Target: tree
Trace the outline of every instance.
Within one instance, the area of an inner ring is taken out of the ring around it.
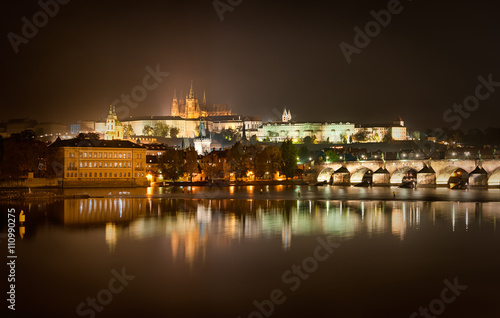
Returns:
[[[169,126],[160,122],[158,122],[155,124],[154,131],[154,135],[157,136],[164,137],[168,136],[169,130]]]
[[[237,142],[228,150],[227,155],[227,161],[229,165],[229,171],[235,174],[235,178],[241,178],[245,176],[247,172],[246,157],[244,151],[243,146],[241,142]]]
[[[256,177],[261,178],[265,177],[265,175],[270,173],[270,165],[271,161],[270,154],[267,150],[267,148],[260,147],[255,158],[255,173]]]
[[[249,140],[249,144],[253,145],[258,143],[258,140],[256,135],[252,135]]]
[[[170,128],[170,130],[169,134],[170,138],[176,138],[179,133],[179,129],[175,127],[171,127],[173,128]]]
[[[383,141],[384,142],[391,142],[393,140],[392,135],[392,128],[389,128],[386,135],[384,136]]]
[[[308,148],[306,145],[302,145],[299,149],[297,153],[297,157],[298,156],[300,161],[303,162],[307,161],[309,157],[310,153]]]
[[[303,142],[304,144],[308,144],[309,145],[313,143],[314,141],[313,137],[307,136],[303,138]]]
[[[291,140],[290,139],[283,142],[280,147],[281,152],[282,156],[281,172],[288,178],[293,178],[295,171],[297,167],[297,162],[296,158],[297,156],[297,152]]]
[[[29,172],[33,172],[38,177],[51,177],[55,176],[55,172],[51,165],[57,160],[62,164],[62,158],[58,157],[51,151],[47,147],[46,143],[36,139],[36,133],[31,130],[26,130],[19,133],[15,133],[6,139],[2,139],[2,157],[0,163],[0,175],[3,178],[17,178],[26,177]]]
[[[192,182],[193,174],[198,172],[198,154],[194,148],[193,147],[189,147],[185,152],[185,158],[184,171],[189,175],[190,179]]]
[[[154,131],[153,127],[152,127],[148,125],[146,125],[143,129],[142,133],[144,134],[142,135],[148,136],[152,136],[154,132]]]
[[[325,151],[325,157],[326,161],[335,162],[336,162],[340,161],[339,156],[336,152],[331,149],[329,149]]]
[[[123,131],[124,137],[128,139],[135,135],[133,128],[131,124],[126,124],[125,126],[124,124]]]
[[[364,129],[360,129],[359,131],[354,134],[354,139],[358,142],[362,142],[367,141],[367,133]]]
[[[255,175],[260,178],[262,178],[268,175],[271,177],[278,171],[280,170],[282,162],[281,151],[279,147],[272,145],[264,147],[257,147],[257,153],[255,157],[254,168],[255,166]]]
[[[177,150],[172,147],[168,147],[163,155],[159,159],[158,165],[160,173],[164,174],[165,179],[170,179],[174,181],[178,180],[184,173],[184,152],[181,150]]]
[[[217,177],[222,170],[221,168],[220,170],[219,159],[218,155],[216,152],[212,152],[204,156],[204,160],[202,160],[206,163],[204,164],[203,169],[210,180],[213,179],[217,178]]]
[[[239,133],[232,129],[223,129],[218,133],[214,133],[212,138],[220,142],[234,142],[238,141],[242,138],[241,137]]]

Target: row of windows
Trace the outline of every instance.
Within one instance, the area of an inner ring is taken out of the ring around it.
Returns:
[[[115,178],[120,177],[118,178],[125,177],[129,177],[130,179],[131,174],[130,172],[126,173],[121,173],[123,172],[117,173],[118,172],[113,173],[109,173],[105,172],[104,173],[100,172],[99,173],[95,172],[93,173],[79,173],[79,177],[82,178],[93,178],[91,177],[98,178],[96,177],[103,178],[101,177],[108,178],[116,177]],[[68,178],[76,178],[78,177],[78,173],[68,172],[66,176]],[[135,172],[134,177],[144,177],[144,173],[136,173]]]
[[[80,158],[113,158],[118,159],[116,158],[122,159],[131,158],[131,153],[118,153],[108,152],[110,153],[104,152],[81,152],[80,154]],[[75,158],[75,152],[70,152],[69,155],[70,158]],[[139,153],[135,155],[137,159],[141,159],[143,155]]]
[[[91,162],[84,161],[86,162],[80,162],[79,165],[80,168],[103,168],[101,167],[108,168],[130,168],[132,163],[128,162],[95,162],[89,161]],[[136,163],[135,167],[138,168],[142,168],[142,163]],[[68,166],[69,167],[75,167],[75,163],[70,162]]]

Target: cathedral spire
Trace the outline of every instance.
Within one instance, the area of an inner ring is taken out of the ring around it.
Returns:
[[[174,94],[173,99],[176,100],[177,99],[176,94],[176,89],[174,89]]]
[[[206,105],[207,104],[206,100],[206,96],[205,91],[204,89],[203,96],[203,105]]]
[[[192,99],[194,98],[193,81],[194,80],[191,80],[191,85],[189,94],[189,98]]]

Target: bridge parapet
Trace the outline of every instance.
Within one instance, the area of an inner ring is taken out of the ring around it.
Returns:
[[[489,159],[485,160],[471,159],[467,160],[455,159],[449,159],[435,160],[423,159],[415,160],[367,160],[340,162],[325,163],[315,166],[319,173],[318,182],[335,180],[334,172],[345,166],[346,171],[342,170],[343,174],[341,180],[345,183],[346,175],[355,176],[355,182],[362,180],[365,173],[373,175],[373,184],[385,184],[386,177],[374,175],[372,174],[381,168],[385,168],[390,173],[390,184],[394,185],[398,185],[402,183],[403,178],[407,177],[409,173],[413,174],[417,171],[417,182],[422,185],[447,185],[451,177],[459,171],[463,171],[467,174],[467,178],[479,167],[483,171],[480,176],[473,174],[470,177],[471,181],[470,186],[500,186],[500,159]]]

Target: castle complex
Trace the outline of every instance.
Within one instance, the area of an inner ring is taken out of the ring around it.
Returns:
[[[245,133],[245,137],[249,139],[253,137],[260,141],[281,142],[289,138],[298,143],[308,139],[313,142],[347,143],[358,142],[382,142],[386,140],[407,140],[407,132],[404,121],[400,118],[389,124],[357,124],[349,122],[308,122],[292,121],[291,109],[285,108],[281,116],[281,120],[263,123],[258,117],[250,116],[234,115],[227,104],[207,104],[205,91],[201,103],[193,90],[193,82],[191,81],[189,92],[184,98],[178,98],[175,89],[169,116],[155,116],[133,117],[124,119],[121,123],[118,119],[114,107],[111,106],[106,121],[95,121],[95,131],[103,135],[105,140],[123,139],[125,135],[132,140],[146,140],[150,137],[156,136],[156,127],[163,126],[169,129],[168,133],[163,133],[162,137],[199,138],[198,143],[199,152],[206,153],[209,138],[208,133],[219,133],[225,130],[232,130],[241,134]],[[203,136],[200,133],[200,126],[203,121],[203,131],[207,130],[207,135]],[[172,135],[170,129],[176,130],[176,136]]]
[[[207,104],[205,91],[203,97],[202,103],[200,105],[198,98],[194,95],[193,83],[191,80],[191,85],[189,93],[183,101],[182,98],[177,99],[176,92],[174,89],[174,95],[171,108],[171,116],[177,117],[178,116],[185,119],[190,119],[203,117],[218,116],[226,116],[231,115],[231,111],[226,104],[215,104],[211,105]]]

